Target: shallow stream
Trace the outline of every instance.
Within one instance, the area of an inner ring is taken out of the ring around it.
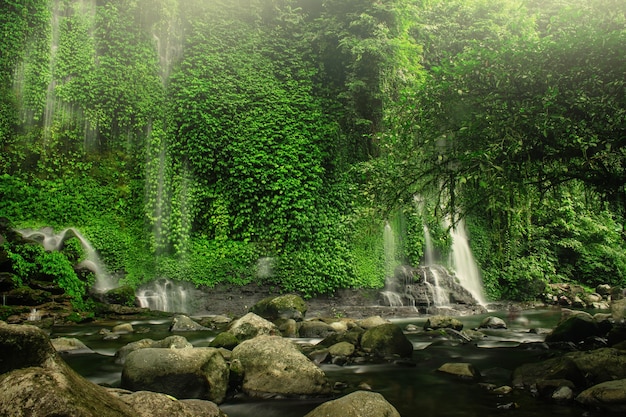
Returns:
[[[576,406],[563,406],[549,403],[533,397],[526,391],[517,391],[505,396],[498,396],[474,382],[463,381],[435,371],[445,362],[470,362],[481,372],[483,382],[500,386],[510,384],[511,373],[518,365],[544,359],[548,351],[536,347],[532,342],[543,342],[544,334],[530,332],[531,328],[554,328],[560,316],[559,310],[529,310],[515,320],[509,320],[505,312],[473,316],[459,317],[465,329],[476,328],[487,315],[499,316],[508,322],[509,328],[505,330],[487,330],[488,337],[480,341],[463,344],[453,340],[428,336],[422,332],[406,333],[415,346],[411,363],[391,364],[365,364],[341,366],[321,365],[330,380],[347,384],[349,388],[345,393],[356,389],[361,384],[367,384],[375,391],[380,393],[404,416],[437,417],[441,416],[482,417],[510,415],[518,417],[560,416],[567,417],[591,416],[587,411]],[[79,374],[96,383],[119,387],[122,367],[113,361],[116,350],[130,342],[146,338],[159,340],[171,335],[168,330],[170,320],[131,322],[136,333],[121,335],[119,339],[105,341],[99,333],[102,328],[111,328],[120,322],[89,324],[52,328],[51,337],[75,337],[84,342],[93,352],[65,354],[64,358]],[[301,417],[325,400],[262,400],[234,398],[219,406],[230,417]],[[195,347],[208,346],[216,332],[181,332]],[[404,328],[411,323],[422,329],[426,316],[391,320]]]

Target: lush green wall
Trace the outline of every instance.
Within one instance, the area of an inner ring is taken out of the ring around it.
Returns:
[[[450,217],[467,216],[474,249],[491,297],[523,298],[540,294],[551,281],[624,284],[626,271],[622,232],[624,196],[624,4],[615,0],[540,2],[517,0],[392,0],[378,1],[346,0],[13,0],[5,3],[0,17],[0,213],[19,227],[77,227],[90,239],[112,271],[124,272],[133,286],[162,275],[202,284],[262,282],[309,295],[342,287],[381,287],[385,278],[384,224],[388,220],[397,234],[397,262],[419,263],[424,254],[423,224],[428,225],[438,250],[445,254],[450,244],[444,221]],[[273,274],[257,271],[257,259],[272,259]]]

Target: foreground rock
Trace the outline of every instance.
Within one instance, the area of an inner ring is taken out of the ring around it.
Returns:
[[[594,408],[598,408],[604,411],[624,415],[626,412],[626,379],[619,379],[621,380],[609,381],[591,387],[581,393],[576,397],[576,401],[586,406]]]
[[[213,402],[196,400],[177,400],[169,395],[145,391],[134,392],[118,389],[110,389],[109,392],[134,409],[137,417],[168,417],[172,416],[183,417],[227,417]]]
[[[275,395],[286,396],[310,396],[325,395],[331,392],[330,385],[324,372],[305,356],[292,341],[276,336],[259,336],[243,342],[232,350],[232,362],[241,364],[243,371],[243,378],[242,387],[243,391],[252,396],[270,397]]]
[[[327,402],[319,406],[304,417],[326,417],[331,416],[354,417],[400,417],[399,412],[379,393],[364,391],[357,391],[338,399]]]
[[[179,349],[157,348],[144,348],[132,352],[126,357],[121,379],[122,387],[134,391],[140,391],[144,390],[168,394],[180,399],[191,398],[209,400],[219,403],[223,401],[225,397],[229,378],[229,369],[224,358],[218,349],[212,348],[189,348]]]
[[[153,396],[158,394],[148,393],[136,397],[131,401],[125,401],[116,394],[81,377],[68,366],[56,352],[46,334],[37,327],[26,325],[9,325],[0,321],[0,408],[2,417],[40,417],[61,416],[84,417],[125,417],[148,416],[190,417],[196,415],[211,417],[220,417],[224,416],[214,403],[204,402],[188,405],[171,398],[167,398],[168,408],[163,401],[154,401]],[[202,410],[202,414],[191,412],[194,410]]]

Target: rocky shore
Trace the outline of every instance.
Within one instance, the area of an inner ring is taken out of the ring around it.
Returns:
[[[432,343],[477,344],[488,340],[492,332],[508,327],[506,321],[490,315],[476,329],[465,329],[456,317],[441,315],[430,315],[421,329],[414,326],[400,327],[379,315],[357,318],[311,312],[310,303],[295,295],[281,295],[259,300],[242,316],[210,315],[195,319],[182,315],[169,316],[171,336],[161,340],[143,339],[123,346],[115,354],[116,361],[123,366],[120,388],[101,387],[81,377],[65,363],[59,352],[87,348],[78,340],[58,338],[50,340],[45,331],[30,325],[0,323],[0,408],[6,416],[40,416],[61,415],[84,416],[224,416],[219,406],[238,394],[254,398],[317,398],[323,403],[305,417],[329,415],[399,416],[398,412],[383,396],[364,384],[354,386],[330,379],[319,365],[326,363],[337,365],[388,363],[403,367],[414,366],[414,346],[406,335],[417,336]],[[626,327],[624,320],[625,299],[614,299],[609,312],[592,315],[579,310],[561,309],[561,322],[553,329],[545,330],[545,340],[518,347],[545,352],[543,360],[522,365],[513,370],[509,384],[496,386],[482,381],[480,369],[469,360],[449,361],[440,366],[437,371],[483,387],[506,400],[502,407],[517,408],[511,393],[525,393],[552,403],[563,404],[593,413],[621,415],[626,409]],[[216,335],[207,347],[195,347],[185,339],[186,332],[210,331]],[[103,339],[134,331],[130,322],[100,331]],[[314,343],[294,343],[294,337],[321,341]],[[130,309],[136,315],[144,312]]]

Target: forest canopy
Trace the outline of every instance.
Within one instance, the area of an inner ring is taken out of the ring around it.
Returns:
[[[397,263],[419,264],[424,258],[423,225],[427,225],[441,254],[449,250],[448,220],[465,220],[488,295],[493,299],[530,299],[540,296],[551,282],[626,285],[626,255],[623,229],[626,199],[626,3],[618,0],[133,0],[12,0],[3,3],[0,18],[0,214],[18,227],[76,227],[87,236],[109,267],[133,287],[162,276],[203,285],[261,283],[310,296],[350,287],[380,288],[385,284],[386,266],[383,232],[386,223],[397,227]],[[271,273],[261,272],[259,260],[271,259]]]

